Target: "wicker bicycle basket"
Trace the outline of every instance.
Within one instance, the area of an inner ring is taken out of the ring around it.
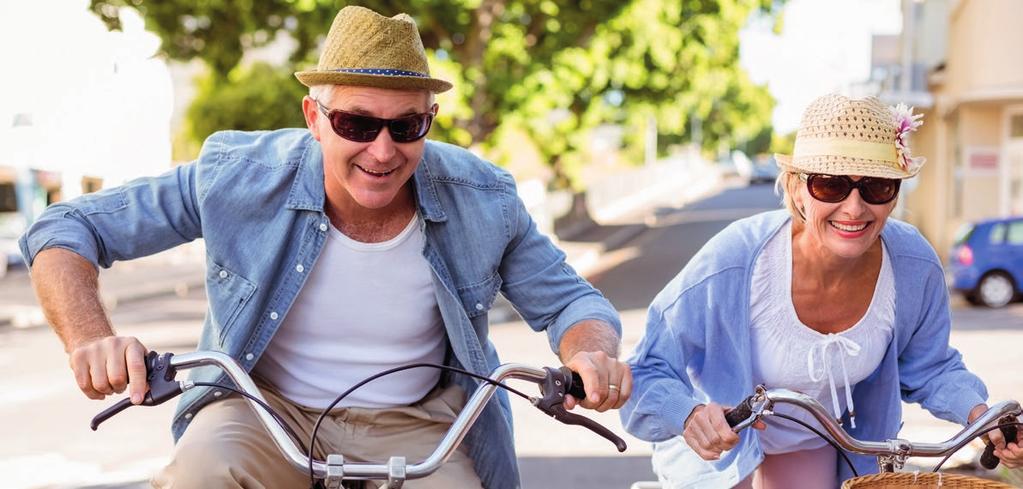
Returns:
[[[964,489],[1013,489],[1013,486],[1000,482],[971,476],[928,472],[924,473],[896,472],[894,473],[883,473],[857,477],[848,480],[842,485],[842,489]]]

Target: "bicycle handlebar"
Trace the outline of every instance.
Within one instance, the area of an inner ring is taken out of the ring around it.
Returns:
[[[581,379],[567,367],[539,369],[519,364],[502,364],[491,372],[490,379],[497,382],[509,379],[525,380],[540,385],[543,397],[530,399],[536,407],[562,423],[582,426],[611,441],[621,453],[627,448],[625,442],[605,427],[588,418],[567,411],[563,405],[565,395],[569,394],[579,399],[586,398]],[[150,389],[141,405],[149,406],[158,405],[194,387],[191,381],[175,381],[176,370],[207,366],[219,366],[241,391],[265,403],[260,391],[245,370],[227,354],[210,351],[197,351],[178,355],[149,352],[146,357],[147,379]],[[392,465],[342,462],[339,467],[332,462],[309,459],[272,415],[251,399],[246,398],[281,452],[290,463],[299,470],[308,471],[310,466],[316,478],[334,477],[339,470],[346,479],[386,479],[394,474]],[[452,454],[484,409],[497,387],[494,383],[484,383],[477,388],[432,454],[424,461],[404,467],[405,479],[422,478],[436,471]],[[132,405],[129,399],[124,399],[95,416],[90,424],[94,431],[101,423]]]
[[[771,416],[773,405],[777,403],[795,405],[810,413],[824,428],[838,446],[848,451],[864,455],[908,457],[912,456],[937,457],[946,455],[960,448],[977,436],[990,424],[1004,417],[1018,418],[1023,412],[1019,403],[1015,401],[1004,401],[996,404],[953,437],[941,443],[915,443],[901,439],[894,439],[877,442],[857,440],[848,434],[841,426],[816,399],[801,393],[785,389],[767,389],[763,386],[757,386],[755,393],[726,414],[726,419],[735,432],[741,431],[763,416]],[[1007,440],[1015,439],[1015,429],[1010,437],[1002,428]]]

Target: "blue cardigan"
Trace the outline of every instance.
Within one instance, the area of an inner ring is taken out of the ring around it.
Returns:
[[[661,442],[680,436],[685,420],[696,406],[711,400],[723,405],[735,405],[753,391],[749,306],[753,265],[764,246],[791,217],[781,209],[736,221],[709,241],[655,299],[649,309],[646,331],[630,361],[634,377],[633,395],[619,413],[628,432],[646,441]],[[949,346],[950,314],[943,270],[934,250],[913,226],[890,218],[881,234],[893,264],[896,293],[895,334],[877,370],[855,386],[852,394],[857,410],[857,428],[848,430],[856,439],[877,441],[896,437],[901,423],[901,400],[918,403],[939,418],[964,424],[971,408],[987,400],[987,391],[982,381],[966,369],[958,352]],[[722,455],[717,462],[705,462],[689,449],[686,457],[671,456],[673,464],[681,464],[693,480],[717,480],[719,485],[734,485],[749,476],[764,458],[755,429],[743,431],[738,446]],[[875,458],[849,454],[860,475],[878,472]],[[835,476],[841,481],[853,476],[840,457]]]

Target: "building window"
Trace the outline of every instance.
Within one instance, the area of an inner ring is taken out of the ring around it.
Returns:
[[[92,177],[87,176],[82,178],[82,193],[85,194],[96,192],[102,189],[102,178]]]
[[[1015,139],[1023,139],[1023,114],[1016,114],[1010,117],[1010,138]]]
[[[18,208],[16,196],[16,189],[13,182],[2,182],[0,185],[0,212],[17,212]]]

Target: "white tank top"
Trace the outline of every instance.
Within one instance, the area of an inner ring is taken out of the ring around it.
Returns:
[[[849,408],[852,426],[855,426],[855,410],[851,399],[852,388],[877,369],[893,336],[895,307],[894,276],[887,250],[882,243],[882,265],[871,302],[865,315],[849,329],[836,334],[822,334],[803,324],[797,316],[792,299],[792,237],[790,224],[784,227],[768,242],[755,263],[752,280],[750,309],[754,384],[763,384],[770,388],[784,388],[801,392],[815,398],[837,419]],[[767,429],[759,433],[762,448],[766,454],[777,454],[822,447],[828,443],[805,428],[791,421],[774,417],[766,417]],[[819,429],[821,424],[800,408],[779,404],[774,411],[795,417]]]
[[[255,373],[269,381],[288,399],[301,405],[321,409],[326,408],[335,397],[366,377],[390,368],[416,362],[443,363],[446,347],[445,332],[436,300],[431,268],[422,253],[426,237],[417,214],[399,235],[384,243],[364,243],[353,240],[331,226],[323,249],[293,305],[255,368]],[[375,408],[402,406],[418,402],[437,384],[441,371],[430,368],[417,368],[381,377],[359,388],[343,400],[337,407],[353,406]]]

